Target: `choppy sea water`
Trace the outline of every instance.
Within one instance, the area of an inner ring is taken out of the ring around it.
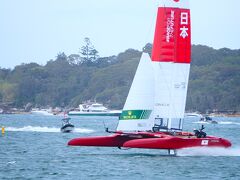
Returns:
[[[105,135],[104,128],[104,124],[112,130],[116,128],[118,121],[116,117],[72,117],[71,121],[76,127],[75,132],[71,133],[60,133],[61,117],[57,116],[27,115],[0,115],[0,126],[4,126],[6,131],[4,136],[0,135],[0,179],[95,179],[155,179],[215,179],[234,179],[240,179],[240,118],[215,118],[220,124],[205,124],[206,132],[210,135],[220,136],[228,139],[233,143],[233,147],[229,149],[213,148],[215,149],[201,148],[187,149],[178,151],[178,156],[175,157],[167,155],[166,151],[160,150],[137,149],[121,150],[114,148],[88,147],[68,147],[67,143],[70,139],[83,136]],[[184,123],[184,130],[190,131],[201,126],[195,118],[187,118]]]

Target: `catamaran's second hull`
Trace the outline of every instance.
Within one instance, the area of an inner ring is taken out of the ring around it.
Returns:
[[[231,146],[230,141],[222,138],[212,136],[208,136],[204,138],[198,138],[191,133],[187,133],[179,135],[170,135],[169,133],[159,132],[154,133],[150,132],[125,133],[118,132],[111,136],[101,136],[95,137],[77,138],[73,139],[68,142],[68,145],[73,146],[94,146],[111,147],[115,147],[136,148],[159,149],[178,149],[196,147],[220,147],[227,148]]]

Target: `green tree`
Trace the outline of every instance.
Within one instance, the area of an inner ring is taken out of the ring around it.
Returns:
[[[72,54],[68,56],[68,60],[69,64],[74,65],[78,65],[82,63],[82,59],[79,54]]]
[[[83,63],[91,64],[91,63],[96,61],[97,60],[99,56],[98,55],[98,51],[95,49],[90,40],[90,38],[86,37],[84,40],[85,45],[81,47],[80,53],[83,59]]]

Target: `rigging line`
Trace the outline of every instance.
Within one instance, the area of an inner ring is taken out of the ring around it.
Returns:
[[[189,76],[187,76],[188,72],[186,72],[186,68],[184,68],[182,72],[181,70],[180,73],[179,75],[179,73],[177,66],[178,66],[182,67],[182,63],[175,63],[174,68],[174,77],[179,77],[179,76],[180,75],[180,77],[182,77],[183,77],[184,81],[184,82],[187,83],[187,79],[185,79]],[[176,47],[178,44],[177,39],[175,39],[175,47],[174,45],[175,51],[175,60],[177,56],[177,52]],[[186,96],[181,96],[181,99],[180,97],[182,104],[181,102],[182,107],[185,106],[185,99],[184,97]],[[174,105],[173,106],[173,111],[176,112],[176,105],[179,106],[176,104]],[[180,117],[181,114],[179,114],[175,113],[176,118],[177,117]],[[179,8],[177,9],[178,13],[180,13],[180,9]],[[181,91],[181,95],[183,95],[186,93],[182,93]],[[180,79],[181,82],[182,80],[182,78],[178,78]],[[178,22],[181,19],[177,19]],[[177,37],[180,34],[176,34]],[[187,85],[185,84],[185,86],[187,89]],[[186,52],[186,49],[183,50]],[[175,88],[173,85],[173,89]],[[179,27],[178,25],[177,30]],[[177,33],[179,32],[177,31],[176,31]],[[185,44],[186,46],[186,43]]]
[[[179,92],[181,97],[178,99],[181,99],[180,103],[181,103],[182,107],[185,106],[185,101],[186,91],[188,90],[183,89],[185,90],[180,89],[178,90],[181,91],[181,92],[180,92]],[[182,65],[180,64],[175,64],[174,69],[174,75],[175,73],[174,77],[178,77],[180,75],[176,72],[178,72],[178,70],[177,66],[181,65],[180,66]],[[188,73],[184,73],[185,75],[183,82],[185,82],[185,88],[187,88],[187,79],[186,74]],[[173,106],[173,110],[177,109],[176,108],[176,106],[177,106],[180,104],[176,104],[174,105]],[[175,115],[176,115],[177,117],[181,115],[176,113]],[[183,72],[184,71],[180,71],[181,75]],[[175,89],[174,84],[173,85],[173,89]],[[178,97],[179,97],[179,94],[175,95]],[[185,71],[186,69],[187,68],[182,69]],[[180,81],[182,81],[182,78],[180,78]],[[184,87],[179,87],[182,88]],[[183,93],[182,91],[184,91]]]
[[[174,73],[171,73],[171,80],[169,86],[170,84],[170,88],[168,85],[169,94],[170,102],[173,102],[174,100],[175,95],[174,90],[175,89],[174,82],[175,84],[174,78],[176,77],[177,73],[176,74],[177,70],[177,65],[174,61],[173,63],[173,67],[172,72]],[[177,117],[178,117],[181,115],[176,112],[179,112],[175,110],[177,109],[176,105],[173,104],[175,103],[171,103],[171,105],[169,109],[170,112],[173,113],[171,116],[172,117],[173,114],[176,118]],[[177,40],[175,37],[174,42],[174,59],[176,59],[177,55],[176,47],[177,45]],[[176,34],[177,32],[175,32],[175,36],[177,36],[177,34]]]
[[[164,65],[166,68],[166,64],[168,68],[171,62],[158,62],[158,67],[157,65],[158,71],[154,71],[159,73],[155,73],[155,75],[156,77],[154,78],[158,78],[159,75],[163,81],[161,84],[163,84],[163,86],[165,86],[168,91],[168,97],[172,95],[170,95],[171,93],[171,87],[168,86],[172,86],[168,83],[169,81],[168,82],[169,78],[169,73],[165,70],[164,69]],[[170,114],[170,110],[168,107],[168,114]],[[158,83],[158,82],[156,79],[155,81]]]
[[[121,119],[121,116],[124,110],[124,107],[123,107],[121,114],[118,117],[117,125],[115,129],[117,130],[118,127]],[[126,102],[125,102],[126,105]],[[124,106],[125,106],[125,105]]]
[[[172,92],[173,91],[175,90],[174,82],[175,84],[174,80],[172,80],[172,87],[171,91],[172,89],[170,96],[171,101],[173,102],[174,98],[173,96],[174,96]],[[172,103],[172,112],[173,112],[175,117],[178,117],[177,113],[175,112],[177,112],[176,109],[176,104],[174,103]],[[176,65],[178,64],[174,63],[174,67],[172,68],[174,68],[173,72],[172,79],[174,79],[175,76],[176,78],[176,74],[175,74],[177,70],[176,67]]]
[[[103,118],[102,122],[105,130],[109,129],[106,127],[105,120]]]
[[[144,46],[148,43],[152,42],[153,41],[154,33],[154,29],[155,25],[154,27],[155,20],[157,16],[157,13],[150,13],[152,14],[151,21],[149,24],[150,24],[150,28],[149,26],[148,31],[145,36],[145,44]],[[157,5],[156,0],[154,6],[153,4],[153,9],[158,9],[158,3]],[[151,39],[150,37],[151,35]],[[150,39],[150,42],[149,41]]]
[[[172,103],[170,103],[172,100],[172,88],[171,88],[173,80],[172,73],[169,73],[169,68],[166,72],[164,69],[164,65],[166,68],[166,64],[168,68],[171,66],[168,66],[174,63],[170,62],[160,62],[159,65],[159,69],[162,75],[164,82],[165,83],[161,83],[166,87],[167,87],[169,98],[170,102],[167,103],[169,103],[168,114],[172,113],[171,112],[171,109]],[[170,79],[170,83],[169,84],[169,79]],[[169,77],[170,75],[170,78]]]
[[[171,85],[167,82],[170,82],[166,79],[169,77],[169,73],[168,73],[165,71],[164,70],[164,66],[165,66],[167,65],[169,67],[168,65],[171,65],[169,64],[173,62],[158,62],[158,66],[156,67],[158,67],[160,71],[159,71],[162,75],[164,82],[164,83],[162,84],[166,86],[169,93],[170,93],[169,95],[171,98]],[[167,12],[165,8],[164,11],[165,10],[164,14],[165,14],[164,20],[165,20],[167,16]],[[170,110],[168,107],[168,114],[170,114]],[[156,73],[155,76],[160,74],[158,73]],[[171,77],[171,82],[172,80],[172,75]],[[167,77],[166,74],[168,74],[168,75]],[[163,6],[165,7],[165,5]]]
[[[171,101],[172,102],[173,102],[174,98],[172,92],[173,91],[175,90],[174,83],[175,83],[174,80],[173,80],[176,75],[177,74],[175,74],[177,70],[176,71],[176,66],[177,50],[177,38],[175,38],[179,35],[177,34],[178,32],[178,26],[174,27],[176,28],[174,35],[175,36],[174,41],[174,64],[173,66],[174,70],[173,68],[172,80],[171,84],[172,84],[170,97]],[[172,103],[172,107],[171,107],[172,109],[172,113],[174,113],[174,116],[177,117],[175,103]],[[176,12],[178,14],[179,9],[177,9]],[[176,20],[174,21],[176,22],[180,20],[178,19]],[[176,26],[176,23],[175,24]]]
[[[173,73],[170,74],[170,77],[171,75],[169,86],[171,87],[168,87],[169,93],[170,102],[173,102],[173,93],[174,77],[175,77],[174,74],[176,72],[176,68],[175,63],[173,60],[173,62],[169,62],[172,63],[174,70],[173,68]],[[174,104],[175,103],[170,103],[169,113],[171,113],[171,120],[169,121],[172,121],[172,113],[176,111],[173,110],[175,109]],[[177,55],[175,54],[177,53],[176,48],[177,44],[177,40],[178,39],[174,38],[174,46],[173,44],[174,50],[174,59],[175,60]],[[165,12],[165,16],[167,16],[166,14],[166,10]],[[175,37],[176,35],[176,30],[175,32]]]
[[[163,84],[166,88],[167,86],[167,89],[169,93],[170,94],[168,94],[170,98],[171,96],[171,85],[167,79],[169,78],[166,78],[170,76],[165,75],[168,73],[164,71],[164,66],[165,65],[168,65],[172,62],[162,62],[158,62],[158,66],[157,66],[159,70],[160,73],[156,73],[155,77],[156,75],[156,79],[158,75],[162,75],[163,78],[162,78],[164,82],[160,84]],[[169,107],[168,109],[168,115],[170,112]],[[163,66],[163,63],[165,64]],[[172,82],[172,77],[171,80]]]
[[[185,82],[185,86],[187,89],[189,69],[188,67],[186,68],[184,67],[182,72],[181,70],[179,75],[179,72],[177,66],[181,66],[183,65],[179,63],[175,63],[174,68],[174,75],[172,76],[177,77],[180,75],[181,79],[180,77],[181,82],[183,78],[183,82]],[[186,97],[185,92],[181,92],[179,93],[183,95],[181,99],[180,97],[182,104],[181,102],[182,107],[185,106],[185,97],[184,99],[185,95]],[[177,41],[175,38],[174,44],[175,42],[174,49],[175,53],[174,54],[176,60],[177,54],[176,48],[177,42]],[[185,57],[186,59],[187,47],[187,43],[185,41],[184,45],[185,45],[184,51],[185,53]],[[174,105],[173,103],[173,112],[176,112],[176,104]],[[179,114],[175,113],[175,116],[178,117],[182,114]],[[173,95],[173,96],[170,97],[173,99],[173,98],[174,94],[170,94]],[[173,85],[173,92],[175,87]],[[176,11],[180,11],[179,9]],[[175,34],[176,36],[179,34]]]

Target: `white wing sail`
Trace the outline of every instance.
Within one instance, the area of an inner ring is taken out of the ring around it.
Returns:
[[[158,9],[157,19],[154,38],[152,55],[152,59],[155,75],[155,89],[154,118],[159,119],[162,121],[166,122],[165,127],[167,129],[182,129],[182,120],[184,116],[189,75],[191,56],[191,40],[190,17],[190,11],[188,7],[188,0],[162,0],[162,2]]]

